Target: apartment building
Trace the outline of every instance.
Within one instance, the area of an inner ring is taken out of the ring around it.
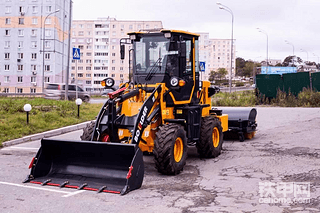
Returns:
[[[72,27],[72,46],[75,47],[80,48],[80,60],[72,60],[71,75],[71,79],[73,82],[78,81],[78,85],[82,87],[87,91],[99,92],[103,89],[100,84],[103,79],[107,77],[111,77],[115,79],[116,85],[118,85],[129,80],[129,55],[130,45],[126,45],[126,56],[124,60],[121,60],[120,55],[120,39],[125,38],[129,38],[126,33],[134,31],[158,29],[163,28],[161,21],[125,21],[117,20],[114,18],[106,17],[108,18],[99,18],[96,20],[73,20]]]
[[[0,52],[0,88],[1,92],[12,93],[42,93],[43,82],[63,82],[64,80],[68,57],[68,38],[70,14],[70,0],[4,0],[0,2],[0,35],[1,39]]]
[[[202,74],[201,79],[204,80],[208,80],[211,70],[216,71],[220,68],[225,68],[229,72],[231,65],[231,39],[210,39],[209,33],[200,33],[199,46],[199,60],[205,62],[205,72],[200,74]],[[236,54],[235,39],[233,42],[232,68],[232,77],[236,76],[235,75],[235,62],[236,57],[235,52]],[[225,77],[229,77],[229,73],[228,75]]]

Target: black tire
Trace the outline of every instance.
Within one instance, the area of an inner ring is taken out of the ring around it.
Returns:
[[[87,141],[91,141],[92,134],[93,134],[96,121],[91,121],[91,122],[87,124],[85,128],[83,128],[83,134],[80,136],[81,140]]]
[[[209,158],[216,157],[220,155],[222,149],[223,139],[223,135],[222,128],[220,120],[216,117],[210,116],[209,116],[201,118],[201,122],[200,139],[198,143],[196,144],[197,150],[200,156],[201,157],[205,158]]]
[[[187,155],[187,140],[186,133],[184,129],[181,125],[177,124],[170,123],[160,127],[156,135],[153,152],[154,156],[155,166],[158,171],[163,174],[170,175],[175,175],[180,173],[183,169],[186,163]]]
[[[86,95],[83,99],[84,102],[88,103],[90,100],[91,99],[87,96]]]

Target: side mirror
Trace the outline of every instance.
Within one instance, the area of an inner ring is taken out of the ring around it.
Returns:
[[[120,53],[122,61],[124,58],[125,60],[125,45],[123,44],[121,45],[120,46]]]

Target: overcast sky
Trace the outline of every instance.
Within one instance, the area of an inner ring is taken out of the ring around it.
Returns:
[[[268,34],[269,42],[269,58],[282,60],[287,56],[293,54],[293,46],[294,48],[294,54],[300,57],[304,60],[307,60],[307,50],[309,61],[314,61],[318,62],[320,55],[320,0],[220,0],[219,2],[232,10],[234,15],[234,39],[236,39],[236,57],[241,57],[245,59],[262,60],[266,59],[267,47],[267,36],[255,28],[261,28]],[[163,27],[169,29],[175,29],[184,30],[192,32],[210,32],[210,38],[231,38],[231,14],[224,10],[218,8],[217,1],[201,0],[162,0],[158,1],[146,0],[115,0],[111,1],[93,0],[75,0],[73,4],[73,20],[93,20],[99,17],[113,17],[120,20],[162,21]],[[285,44],[285,39],[293,45]]]

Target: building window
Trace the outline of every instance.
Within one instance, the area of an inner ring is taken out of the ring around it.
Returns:
[[[36,70],[37,66],[38,65],[31,65],[31,71],[36,71],[37,69]]]
[[[37,36],[37,29],[32,29],[31,32],[31,36]]]
[[[9,93],[9,88],[4,88],[3,93]]]
[[[112,60],[112,64],[115,64],[115,60]]]
[[[37,23],[38,25],[38,19],[36,18],[32,18],[32,24],[36,25]]]
[[[8,71],[10,70],[10,65],[6,64],[5,67],[6,68],[3,70]]]
[[[5,76],[4,81],[5,83],[9,83],[10,81],[10,76]]]
[[[45,77],[45,82],[48,83],[50,82],[50,78],[49,77]]]
[[[50,29],[46,29],[45,32],[45,36],[47,37],[51,36],[51,30]]]
[[[87,73],[86,76],[88,78],[92,77],[91,76],[91,74]]]
[[[19,12],[22,13],[26,12],[25,11],[24,7],[22,6],[19,7]]]
[[[115,74],[112,74],[111,77],[115,77]]]
[[[4,59],[10,59],[10,53],[5,53]]]
[[[82,73],[78,73],[78,77],[83,77],[83,74]]]
[[[86,63],[91,63],[92,62],[89,58],[88,60],[87,58]]]
[[[10,48],[10,41],[5,41],[5,48]]]
[[[23,76],[18,76],[18,82],[21,83],[23,82]]]
[[[18,41],[18,48],[23,48],[23,41]]]
[[[37,59],[37,53],[32,53],[31,55],[31,59],[33,59],[33,60]]]
[[[123,74],[120,74],[120,78],[123,78]]]
[[[17,93],[23,93],[23,88],[17,88]]]
[[[30,80],[31,83],[36,82],[36,78],[37,77],[33,76],[31,78],[31,82]]]
[[[91,67],[86,67],[86,70],[91,70]]]
[[[18,20],[19,25],[24,25],[24,18],[19,18],[19,22]]]
[[[48,60],[50,59],[50,53],[45,53],[45,59]]]
[[[50,48],[50,41],[45,41],[45,48]]]
[[[115,67],[112,67],[113,72],[115,69]]]
[[[116,56],[116,53],[112,53],[112,56]]]
[[[45,24],[51,24],[51,18],[47,18]]]
[[[38,7],[36,6],[32,6],[32,13],[37,13],[38,11]]]
[[[5,11],[5,13],[11,13],[11,6],[6,6]]]
[[[92,53],[88,52],[87,51],[86,56],[92,56]]]
[[[129,25],[129,29],[132,30],[133,29],[133,25]]]
[[[46,12],[52,12],[52,6],[46,6]]]
[[[10,25],[11,23],[11,18],[6,18],[5,20],[5,24]]]
[[[18,59],[23,59],[23,53],[18,53]]]
[[[18,71],[23,71],[23,65],[20,65],[19,63],[18,67]]]
[[[36,48],[37,46],[37,41],[33,41],[32,40],[31,45],[32,48]]]
[[[30,93],[36,93],[36,88],[30,88]]]
[[[120,71],[123,71],[123,67],[120,67]]]
[[[78,34],[78,36],[83,36],[84,35],[84,31],[79,31]]]
[[[18,36],[24,36],[24,30],[23,29],[19,29],[18,32]]]
[[[91,84],[91,81],[86,81],[86,84],[89,85]]]
[[[10,30],[6,29],[5,31],[5,35],[8,36],[10,36]]]
[[[50,71],[50,65],[45,65],[45,71]]]
[[[82,65],[81,67],[78,67],[78,70],[83,70],[83,69]]]

